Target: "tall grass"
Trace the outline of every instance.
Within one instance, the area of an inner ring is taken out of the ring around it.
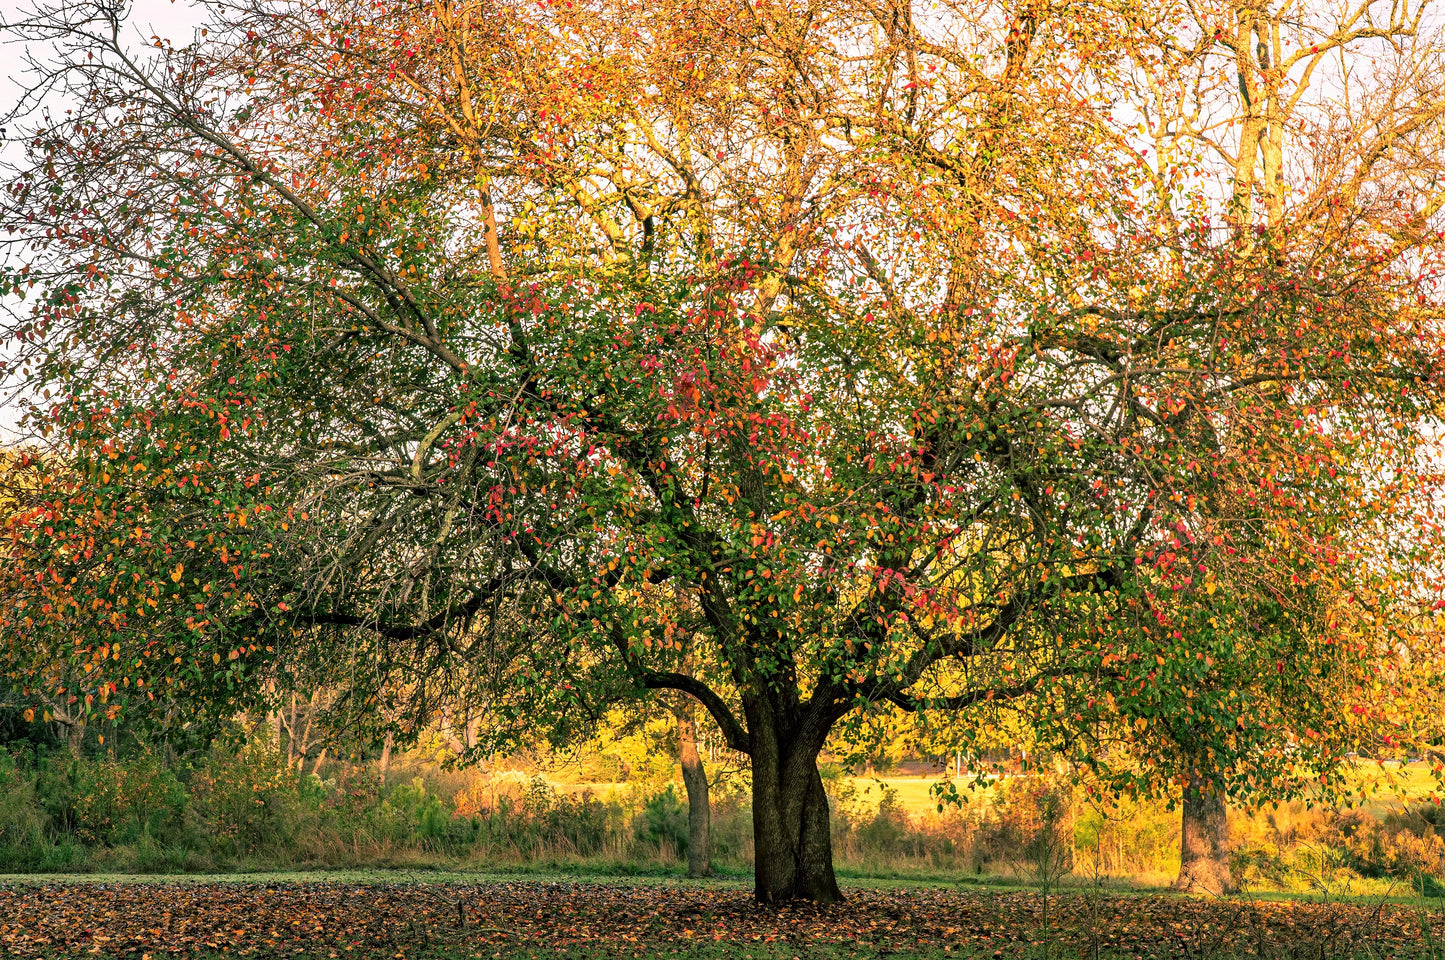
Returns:
[[[679,872],[687,862],[687,804],[675,785],[564,789],[538,775],[449,771],[425,762],[398,763],[385,785],[375,766],[334,763],[320,777],[296,773],[270,742],[260,739],[180,764],[143,748],[125,758],[0,753],[0,872],[106,871],[143,872],[389,867],[455,867],[636,873]],[[1065,783],[1030,777],[1006,780],[961,808],[920,815],[906,809],[895,790],[826,777],[832,806],[835,861],[844,875],[1007,878],[1036,885],[1043,869],[1049,885],[1083,881],[1162,885],[1178,870],[1178,815],[1161,804],[1127,803],[1106,809],[1079,802]],[[1363,812],[1297,808],[1231,813],[1238,876],[1254,889],[1373,894],[1387,889],[1433,897],[1445,894],[1445,831],[1437,806],[1400,807],[1378,819]],[[747,872],[752,862],[751,811],[746,794],[736,789],[715,793],[711,820],[713,865],[724,872]]]

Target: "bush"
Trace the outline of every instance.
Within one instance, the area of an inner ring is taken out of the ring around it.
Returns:
[[[884,787],[875,813],[855,827],[858,843],[865,855],[889,858],[902,854],[911,845],[912,824],[899,799],[897,790],[890,787]]]
[[[435,864],[441,857],[547,868],[579,865],[621,871],[672,869],[689,847],[687,805],[678,786],[649,790],[639,783],[609,791],[607,798],[563,792],[541,776],[444,773],[405,758],[392,768],[409,771],[388,791],[372,767],[333,765],[334,779],[298,775],[265,737],[237,749],[217,747],[195,765],[171,769],[145,748],[123,759],[77,757],[28,748],[16,755],[0,752],[0,870],[35,871],[89,869],[152,871],[384,864]],[[834,851],[839,868],[886,874],[984,869],[1051,883],[1070,868],[1077,850],[1086,874],[1125,875],[1151,883],[1178,870],[1179,813],[1161,802],[1123,800],[1106,809],[1074,804],[1068,783],[1047,777],[1007,777],[946,813],[909,816],[896,789],[864,787],[830,767],[822,771],[832,813]],[[1234,862],[1239,878],[1287,889],[1326,889],[1361,878],[1430,895],[1445,893],[1445,815],[1433,803],[1402,807],[1377,819],[1362,809],[1336,811],[1291,804],[1254,811],[1230,810]],[[753,859],[750,796],[723,783],[714,787],[711,838],[715,864],[745,869]]]
[[[514,859],[551,855],[596,856],[618,837],[623,820],[621,807],[615,803],[603,803],[588,793],[575,796],[560,794],[542,777],[534,776],[519,788],[516,783],[478,781],[457,795],[456,816],[471,819],[474,831],[473,855]]]
[[[685,853],[688,847],[689,835],[688,811],[686,805],[680,801],[672,784],[668,784],[664,790],[645,799],[641,811],[633,818],[632,827],[635,841],[663,853]]]
[[[1432,803],[1407,804],[1401,811],[1388,813],[1380,825],[1383,838],[1380,853],[1383,867],[1391,876],[1409,879],[1419,889],[1439,888],[1439,881],[1445,880],[1445,813],[1440,806]]]
[[[911,818],[894,788],[883,786],[875,807],[871,802],[872,788],[866,788],[861,795],[855,784],[840,778],[831,778],[825,782],[825,789],[831,789],[833,844],[836,857],[840,864],[871,870],[893,870],[902,864],[932,868],[958,867],[959,851],[968,848],[973,826],[966,816],[956,812],[944,817]]]
[[[69,773],[74,789],[71,799],[72,812],[69,818],[77,838],[88,846],[111,846],[133,842],[144,836],[157,839],[174,837],[180,831],[186,806],[186,792],[176,775],[165,767],[153,753],[146,751],[123,762],[108,758],[96,760],[75,760]]]
[[[711,805],[710,830],[711,858],[714,864],[729,864],[735,866],[750,866],[752,861],[752,810],[750,798],[744,793],[713,790],[713,801]]]
[[[462,848],[471,841],[474,832],[470,820],[454,818],[452,809],[443,804],[440,798],[430,792],[422,777],[414,777],[410,782],[394,787],[375,810],[374,817],[381,825],[381,832],[394,843],[406,844],[418,841],[427,849],[437,852],[447,852]]]
[[[253,741],[234,753],[216,750],[192,776],[190,787],[192,815],[196,824],[224,855],[250,855],[263,846],[287,846],[295,841],[295,818],[284,816],[287,801],[297,799],[298,778],[288,767],[282,754],[267,741]]]
[[[1239,816],[1235,831],[1234,864],[1243,880],[1261,882],[1284,889],[1327,889],[1336,884],[1347,886],[1360,879],[1405,883],[1417,890],[1430,891],[1445,874],[1445,836],[1439,826],[1440,808],[1432,804],[1407,805],[1378,819],[1363,808],[1306,808],[1298,802]]]
[[[980,819],[976,844],[987,861],[1011,864],[1016,869],[1026,866],[1049,877],[1072,870],[1075,832],[1069,827],[1072,793],[1069,784],[1042,777],[1016,777],[1000,781],[995,802],[988,813]]]

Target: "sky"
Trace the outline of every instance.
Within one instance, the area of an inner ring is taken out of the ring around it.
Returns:
[[[203,18],[194,4],[187,0],[134,0],[128,5],[127,34],[139,44],[152,35],[162,36],[181,44],[189,41]],[[35,9],[38,0],[0,0],[0,114],[8,113],[21,97],[27,81],[26,46],[9,26]],[[0,383],[0,445],[19,438],[15,428],[20,412],[16,403],[17,395],[11,383]],[[3,166],[20,160],[12,144],[0,139],[0,181],[4,181]],[[0,359],[6,358],[9,345],[0,339]],[[30,50],[35,57],[44,57],[45,51],[42,47]],[[11,128],[6,134],[13,135],[15,131]]]

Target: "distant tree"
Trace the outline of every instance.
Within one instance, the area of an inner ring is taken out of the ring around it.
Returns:
[[[1158,217],[1173,222],[1172,196],[1189,179],[1212,180],[1244,272],[1265,259],[1316,265],[1321,251],[1352,247],[1366,253],[1357,279],[1404,303],[1415,294],[1389,266],[1423,254],[1424,277],[1438,270],[1445,91],[1436,68],[1443,53],[1438,13],[1428,1],[1392,4],[1361,0],[1330,7],[1244,0],[1219,0],[1204,4],[1159,3],[1143,14],[1142,41],[1130,55],[1130,70],[1147,93],[1138,104]],[[1390,617],[1409,617],[1409,605],[1360,612],[1351,574],[1342,575],[1335,561],[1319,569],[1299,555],[1329,541],[1348,548],[1339,563],[1372,562],[1378,579],[1410,578],[1421,570],[1413,543],[1433,544],[1416,523],[1430,508],[1415,471],[1397,472],[1387,459],[1372,474],[1354,452],[1349,481],[1328,491],[1334,503],[1304,526],[1280,532],[1267,512],[1238,497],[1205,509],[1256,514],[1252,544],[1235,544],[1271,585],[1265,593],[1237,590],[1239,571],[1194,615],[1183,618],[1194,630],[1276,631],[1298,659],[1339,661],[1332,647],[1342,641],[1341,625],[1372,614],[1387,629]],[[1193,719],[1173,717],[1158,731],[1191,758],[1184,790],[1184,843],[1213,851],[1208,858],[1184,850],[1179,885],[1219,892],[1234,889],[1227,862],[1226,788],[1210,757],[1210,738],[1196,739]],[[1276,747],[1338,734],[1333,750],[1345,752],[1353,725],[1334,717],[1363,677],[1301,671],[1300,680],[1330,686],[1302,697],[1298,690],[1263,690],[1246,668],[1212,679],[1275,712]],[[1315,470],[1342,452],[1333,443],[1354,431],[1420,430],[1409,410],[1352,420],[1321,411]],[[1203,448],[1252,447],[1257,434],[1248,423],[1216,415]],[[1439,319],[1437,280],[1430,280],[1432,293],[1413,307],[1416,323],[1432,332]],[[1307,362],[1294,390],[1307,397],[1319,367]],[[1327,708],[1309,718],[1288,716],[1300,698]],[[1419,390],[1424,378],[1412,382],[1402,368],[1400,389]],[[1371,504],[1393,520],[1355,510],[1356,504]],[[1347,335],[1337,346],[1344,353],[1354,348]],[[1361,537],[1388,550],[1361,545]]]
[[[1334,762],[1306,738],[1286,761],[1278,722],[1299,730],[1327,712],[1325,679],[1374,654],[1287,623],[1319,590],[1390,597],[1357,539],[1409,513],[1441,380],[1435,234],[1408,226],[1439,211],[1435,185],[1404,181],[1368,230],[1302,229],[1287,249],[1244,226],[1215,230],[1205,190],[1160,180],[1117,107],[1160,23],[1117,5],[947,4],[918,15],[908,3],[739,4],[303,3],[217,0],[205,39],[129,53],[111,5],[67,3],[10,26],[58,49],[38,87],[72,111],[31,121],[0,212],[16,251],[6,284],[26,301],[11,327],[25,385],[51,398],[30,420],[62,448],[74,474],[16,529],[22,565],[7,585],[6,650],[52,649],[105,695],[142,713],[156,691],[201,713],[261,702],[277,671],[299,664],[340,693],[337,709],[376,734],[413,739],[448,708],[485,711],[484,748],[544,728],[562,742],[593,726],[609,705],[668,692],[693,697],[751,766],[758,899],[838,900],[818,754],[834,728],[877,707],[960,715],[1023,697],[1040,741],[1065,743],[1101,719],[1187,732],[1138,771],[1094,757],[1104,783],[1165,789],[1209,760],[1216,791],[1271,791],[1286,764]],[[1204,630],[1206,607],[1228,600],[1227,628]],[[1323,200],[1300,223],[1336,223]],[[1230,696],[1234,675],[1269,696]]]

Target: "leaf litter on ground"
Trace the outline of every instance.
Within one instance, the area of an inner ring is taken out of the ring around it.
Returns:
[[[729,945],[740,955],[788,956],[790,946],[802,951],[826,949],[829,955],[1019,957],[1054,945],[1059,956],[1181,958],[1217,956],[1434,957],[1427,930],[1445,931],[1445,911],[1426,912],[1388,904],[1334,904],[1068,893],[1044,897],[1032,892],[976,892],[948,889],[852,889],[843,904],[763,906],[738,887],[710,884],[667,886],[576,880],[457,883],[256,882],[85,882],[0,884],[0,950],[10,956],[40,958],[230,956],[249,957],[512,957],[522,951],[584,955],[599,948],[615,954],[709,956]]]

